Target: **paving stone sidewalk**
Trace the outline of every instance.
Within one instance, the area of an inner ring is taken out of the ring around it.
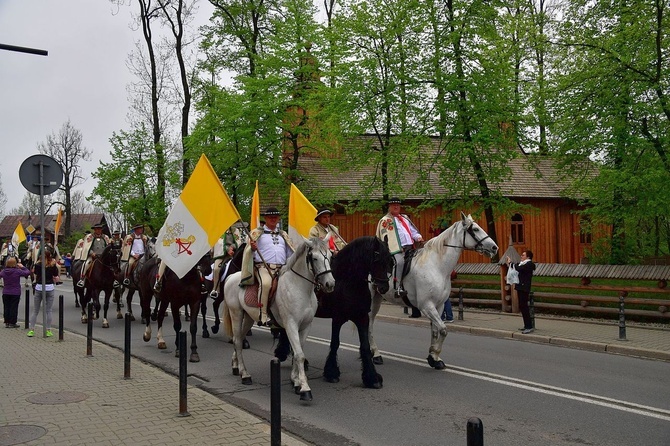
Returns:
[[[195,387],[188,386],[188,417],[179,416],[179,380],[159,369],[132,358],[131,363],[131,379],[123,379],[123,352],[94,341],[93,356],[86,356],[86,338],[69,332],[63,341],[59,341],[57,330],[52,338],[42,338],[41,326],[36,328],[36,337],[28,338],[23,328],[0,328],[0,399],[0,446],[17,444],[34,445],[173,445],[269,445],[271,425]],[[305,444],[282,432],[282,445],[296,446]]]

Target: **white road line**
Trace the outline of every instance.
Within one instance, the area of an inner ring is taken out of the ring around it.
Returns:
[[[670,410],[652,407],[568,389],[530,381],[522,381],[516,378],[456,366],[449,365],[442,371],[446,372],[508,386],[582,402],[658,419],[670,421]],[[404,363],[426,367],[430,367],[424,359],[399,354],[386,351],[382,351],[384,357]],[[320,344],[329,345],[331,340],[308,336],[308,340]],[[355,352],[359,350],[358,345],[341,343],[340,348]]]

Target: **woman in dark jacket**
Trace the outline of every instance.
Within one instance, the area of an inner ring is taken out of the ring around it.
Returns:
[[[3,292],[2,296],[3,300],[4,316],[5,328],[17,328],[18,310],[18,306],[20,301],[21,291],[21,277],[29,277],[30,271],[17,261],[17,257],[9,257],[6,262],[6,267],[0,273],[0,277],[4,282]]]
[[[522,329],[522,334],[527,334],[532,332],[533,330],[529,307],[529,295],[531,288],[532,277],[535,269],[535,264],[532,262],[533,254],[531,250],[526,250],[521,253],[521,261],[518,263],[511,263],[510,257],[507,257],[507,262],[508,266],[514,266],[518,273],[519,283],[515,285],[519,302],[519,307],[523,317],[524,325]]]

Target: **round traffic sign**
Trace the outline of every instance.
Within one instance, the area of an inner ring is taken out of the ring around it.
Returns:
[[[49,156],[41,154],[37,154],[30,157],[25,160],[20,167],[19,172],[20,181],[25,188],[30,192],[39,195],[41,192],[46,195],[53,193],[61,186],[63,178],[63,173],[62,168],[58,162]]]

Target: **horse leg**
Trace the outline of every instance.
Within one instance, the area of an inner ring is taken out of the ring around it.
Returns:
[[[233,342],[235,351],[233,367],[233,375],[240,374],[243,385],[251,385],[252,383],[251,375],[246,368],[242,355],[243,347],[244,334],[250,329],[254,322],[254,320],[243,312],[244,310],[240,309],[242,313],[242,319],[239,321],[239,315],[234,317],[231,311],[233,327]],[[237,374],[236,371],[235,366],[237,366]]]
[[[110,299],[110,292],[106,290],[104,292],[104,297],[103,316],[103,320],[102,327],[105,328],[109,328],[109,323],[107,317],[109,307]]]
[[[211,330],[214,334],[218,333],[221,321],[219,311],[220,306],[224,299],[223,291],[221,290],[218,297],[214,301],[213,305],[213,309],[215,320],[214,324]]]
[[[359,348],[362,365],[362,378],[364,386],[368,388],[379,389],[383,386],[383,379],[381,375],[377,373],[372,357],[369,340],[369,319],[367,313],[363,317],[358,320],[354,321],[358,331],[360,346]]]
[[[341,374],[338,363],[338,351],[340,344],[340,334],[341,328],[344,323],[345,322],[338,319],[333,318],[331,326],[331,340],[329,353],[324,368],[323,374],[325,381],[332,383],[338,383]]]
[[[446,368],[445,364],[439,356],[441,352],[444,341],[447,335],[446,325],[441,320],[439,324],[431,321],[431,344],[427,360],[430,366],[438,370]]]
[[[205,295],[201,297],[200,302],[200,312],[202,315],[203,322],[202,327],[202,337],[205,338],[209,338],[210,336],[207,325],[206,315],[207,313],[207,303],[208,295]]]
[[[185,321],[190,321],[191,317],[189,313],[189,308],[188,306],[184,306],[185,310]],[[177,311],[179,311],[178,309]]]
[[[129,313],[131,321],[135,321],[135,318],[133,314],[132,307],[132,300],[135,290],[128,288],[127,291],[126,296],[127,312]],[[144,310],[141,310],[141,323],[146,324],[146,322],[144,319]],[[122,295],[123,293],[124,288],[121,288],[120,294]]]
[[[290,354],[290,345],[288,337],[285,330],[282,328],[276,329],[278,336],[278,343],[275,349],[274,353],[275,357],[279,359],[280,362],[284,362],[288,357],[289,352]]]
[[[198,362],[200,361],[197,349],[196,337],[197,333],[198,306],[201,303],[196,301],[191,304],[191,309],[192,317],[190,325],[191,341],[191,354],[188,362]],[[203,296],[206,300],[207,295]],[[203,318],[204,321],[204,315]]]
[[[371,351],[373,364],[379,365],[383,364],[383,359],[380,351],[376,344],[373,334],[374,321],[381,307],[382,299],[382,295],[374,291],[372,299],[371,310],[369,314],[369,325],[368,336],[370,348]]]
[[[173,314],[173,327],[176,335],[175,340],[175,357],[179,357],[179,338],[181,331],[181,325],[182,327],[179,311],[175,312],[175,307],[171,305],[171,309]]]
[[[114,301],[116,302],[117,306],[117,319],[123,319],[124,315],[122,314],[121,309],[123,305],[122,300],[122,294],[120,290],[120,287],[117,287],[113,289],[114,297]]]
[[[305,355],[302,346],[306,339],[307,335],[307,330],[298,331],[295,324],[287,324],[286,331],[293,350],[293,365],[291,374],[291,378],[294,385],[295,392],[300,395],[300,400],[305,401],[310,401],[313,399],[311,390],[308,384],[307,377],[305,371]]]
[[[158,349],[166,349],[167,347],[166,343],[163,337],[162,329],[162,325],[164,320],[168,305],[166,301],[161,301],[157,316],[157,345]],[[178,312],[175,321],[179,316]],[[173,317],[175,317],[174,312],[173,313]]]

